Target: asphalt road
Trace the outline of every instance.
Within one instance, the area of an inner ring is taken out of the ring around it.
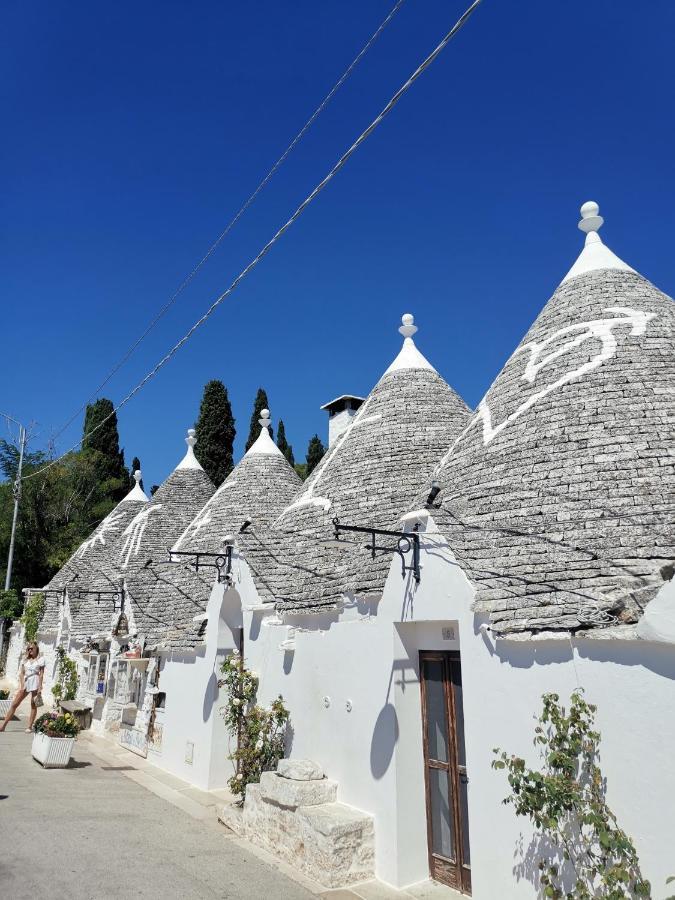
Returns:
[[[111,898],[180,898],[184,900],[210,900],[214,898],[236,898],[244,900],[307,900],[314,895],[232,841],[225,830],[197,820],[125,777],[123,773],[91,754],[83,740],[77,743],[69,769],[44,770],[30,755],[32,735],[24,733],[25,722],[14,720],[0,736],[0,897],[10,900],[67,900],[99,900]]]

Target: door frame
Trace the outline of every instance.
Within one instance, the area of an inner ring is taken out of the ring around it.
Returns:
[[[456,665],[461,677],[461,660],[459,650],[419,650],[419,661],[423,740],[423,752],[428,859],[430,876],[467,895],[471,895],[471,874],[470,861],[467,865],[463,859],[464,841],[468,842],[468,822],[463,822],[460,800],[460,777],[468,781],[466,765],[459,765],[456,704],[453,676],[453,669]],[[425,661],[442,662],[444,696],[447,727],[448,762],[444,764],[429,758],[428,747],[427,693],[425,683]],[[431,792],[429,773],[430,767],[446,771],[448,775],[455,844],[455,861],[433,851]]]

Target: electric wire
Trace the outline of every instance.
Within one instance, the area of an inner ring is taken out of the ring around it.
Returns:
[[[328,104],[406,0],[398,0],[388,14],[297,134],[282,154],[198,263],[184,279],[173,294],[138,338],[95,390],[89,400],[84,403],[52,437],[52,441],[56,440],[85,409],[87,404],[105,387],[131,356],[140,344],[173,305],[183,291],[191,282],[198,272],[214,253],[223,240],[255,200]]]
[[[191,337],[210,317],[221,304],[259,263],[345,165],[350,158],[379,126],[408,91],[440,54],[466,23],[482,1],[474,0],[436,47],[423,61],[395,93],[382,110],[342,155],[328,173],[301,203],[290,217],[237,276],[226,290],[215,299],[206,311],[190,328],[183,336],[141,380],[113,409],[105,418],[79,441],[59,457],[27,476],[24,480],[36,477],[55,465],[70,452],[77,449],[81,442],[103,426],[105,422],[127,404],[174,356]]]

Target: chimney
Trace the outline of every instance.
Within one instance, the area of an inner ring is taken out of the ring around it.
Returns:
[[[319,408],[327,410],[329,417],[329,438],[328,447],[332,446],[335,442],[346,429],[355,415],[365,398],[360,397],[353,395],[342,395]]]

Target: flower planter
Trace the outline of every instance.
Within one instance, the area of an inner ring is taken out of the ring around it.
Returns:
[[[75,741],[75,737],[51,737],[41,732],[34,735],[31,751],[33,758],[42,764],[44,768],[64,768],[68,765]]]
[[[4,719],[7,714],[8,713],[12,703],[12,699],[0,700],[0,720]]]

